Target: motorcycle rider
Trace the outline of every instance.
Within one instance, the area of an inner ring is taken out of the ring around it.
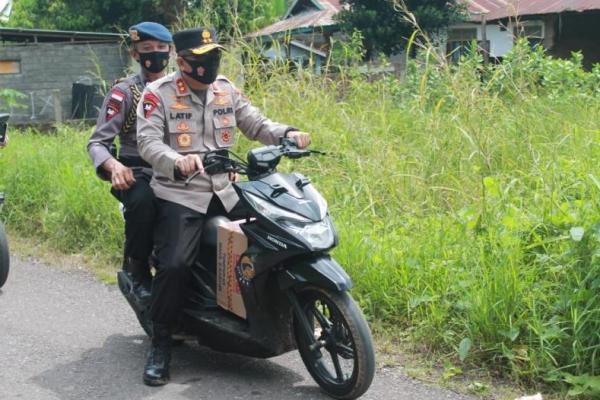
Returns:
[[[178,71],[150,84],[145,90],[137,110],[138,116],[137,139],[141,157],[153,166],[154,174],[151,184],[159,205],[154,238],[157,260],[157,272],[153,280],[150,312],[153,326],[151,346],[143,376],[144,383],[153,387],[168,383],[171,352],[171,331],[177,322],[183,304],[185,288],[192,266],[196,260],[204,221],[207,215],[236,213],[239,201],[227,174],[209,176],[202,174],[185,186],[184,182],[176,179],[176,169],[182,176],[189,176],[197,170],[203,171],[202,154],[210,150],[229,148],[236,142],[235,127],[239,128],[247,138],[267,144],[277,144],[281,137],[295,138],[300,148],[310,144],[310,135],[290,126],[272,122],[261,114],[226,77],[218,74],[223,46],[218,44],[215,29],[199,28],[177,32],[173,37],[177,55]]]
[[[129,51],[132,58],[140,64],[140,72],[126,78],[114,85],[105,98],[97,120],[96,127],[87,145],[88,152],[100,178],[111,181],[112,185],[111,193],[125,206],[125,239],[123,269],[131,275],[137,297],[149,301],[151,278],[148,261],[153,245],[153,228],[156,211],[154,195],[149,185],[152,174],[151,166],[142,159],[137,151],[136,130],[136,109],[143,90],[148,83],[164,76],[172,47],[172,35],[165,26],[153,22],[142,22],[133,26],[129,30],[131,45]],[[118,135],[120,143],[120,149],[118,159],[110,153],[114,140]]]

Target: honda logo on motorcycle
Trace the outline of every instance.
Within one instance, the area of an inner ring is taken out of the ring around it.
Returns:
[[[286,244],[279,240],[275,238],[270,235],[267,235],[267,239],[280,247],[284,249],[286,249],[288,248]]]

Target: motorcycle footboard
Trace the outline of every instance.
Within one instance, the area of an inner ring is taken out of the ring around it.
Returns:
[[[270,347],[265,345],[251,335],[247,322],[223,310],[205,311],[186,309],[185,312],[184,323],[186,331],[191,332],[197,335],[200,343],[218,351],[229,353],[235,353],[260,358],[269,358],[277,355]]]

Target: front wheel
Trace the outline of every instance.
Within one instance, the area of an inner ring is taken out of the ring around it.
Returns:
[[[298,305],[302,312],[295,312],[294,329],[299,352],[306,367],[313,378],[326,393],[337,399],[354,399],[365,393],[371,384],[375,371],[375,360],[372,337],[363,314],[348,292],[335,292],[315,287],[306,287],[297,293]]]
[[[8,244],[5,230],[4,225],[0,222],[0,289],[4,285],[8,277],[10,260]]]

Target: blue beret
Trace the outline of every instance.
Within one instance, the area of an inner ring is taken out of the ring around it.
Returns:
[[[173,42],[172,36],[168,29],[164,26],[160,24],[153,22],[142,22],[129,27],[129,34],[132,42],[137,43],[146,40],[157,40],[162,42],[171,43]]]

